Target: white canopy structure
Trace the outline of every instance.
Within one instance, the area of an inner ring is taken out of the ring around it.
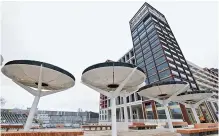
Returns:
[[[56,66],[46,63],[37,61],[27,60],[13,60],[15,61],[10,61],[6,63],[2,69],[2,73],[13,81],[18,85],[30,93],[35,96],[32,106],[29,113],[28,118],[25,125],[24,130],[27,131],[31,128],[32,123],[36,109],[40,99],[40,97],[48,95],[69,89],[75,85],[75,77],[70,73]]]
[[[214,94],[210,91],[186,91],[188,92],[184,92],[178,95],[171,100],[177,102],[184,104],[187,108],[191,108],[197,123],[200,123],[200,121],[198,117],[197,113],[195,109],[196,108],[202,103],[211,97]]]
[[[174,97],[175,97],[179,94],[189,89],[189,84],[185,83],[187,82],[179,81],[162,81],[164,82],[160,82],[144,86],[139,89],[138,94],[141,96],[146,97],[155,101],[163,105],[164,105],[166,115],[168,123],[169,129],[172,131],[174,131],[172,123],[170,116],[168,107],[168,103],[170,103]]]
[[[115,98],[121,94],[119,93],[125,93],[123,94],[134,92],[132,91],[138,90],[139,85],[140,85],[145,81],[146,77],[143,70],[134,65],[126,63],[118,62],[107,62],[103,63],[99,63],[91,66],[85,69],[82,74],[82,78],[81,79],[83,84],[110,98],[111,98],[111,102],[112,122],[112,136],[117,136],[116,119],[116,105]]]

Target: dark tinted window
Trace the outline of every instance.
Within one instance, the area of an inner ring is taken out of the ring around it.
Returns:
[[[165,69],[168,68],[168,64],[166,62],[162,64],[158,66],[157,65],[157,70],[160,71]]]
[[[166,77],[169,77],[170,75],[170,70],[169,69],[164,71],[163,71],[159,73],[160,79],[162,79]]]
[[[150,77],[149,78],[150,83],[152,83],[158,81],[159,79],[157,75],[157,74]]]
[[[155,63],[153,62],[150,63],[146,65],[147,70],[151,69],[151,68],[155,67]]]
[[[156,74],[156,69],[154,68],[149,70],[148,71],[147,73],[149,77],[150,76],[154,74]]]

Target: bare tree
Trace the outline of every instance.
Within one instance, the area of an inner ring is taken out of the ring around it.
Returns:
[[[0,99],[1,103],[1,107],[3,107],[5,105],[6,101],[2,96]]]

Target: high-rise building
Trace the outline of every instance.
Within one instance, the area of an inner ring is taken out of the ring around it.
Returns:
[[[136,56],[136,65],[140,67],[144,70],[147,75],[146,83],[149,84],[160,81],[171,80],[182,80],[186,81],[190,84],[190,88],[193,89],[198,90],[198,87],[190,70],[183,54],[171,29],[164,15],[147,3],[144,3],[143,5],[130,21],[130,26],[133,43],[135,58]]]
[[[164,15],[147,3],[144,3],[143,5],[129,22],[132,38],[133,44],[133,48],[128,51],[125,55],[121,57],[118,61],[123,62],[134,64],[143,69],[147,75],[146,84],[149,84],[162,81],[168,81],[172,80],[179,81],[185,81],[189,83],[191,90],[199,90],[204,88],[202,86],[198,85],[188,63],[187,62],[182,52],[170,27]],[[129,120],[132,122],[133,121],[156,119],[163,120],[161,119],[166,119],[164,108],[162,105],[152,100],[145,98],[141,97],[136,93],[134,93],[129,96],[127,96],[126,101],[128,104],[128,108],[127,106]],[[195,122],[191,109],[187,108],[183,105],[175,102],[169,104],[170,111],[170,115],[173,120],[182,120],[187,122],[191,124]],[[100,95],[100,122],[106,122],[111,119],[110,112],[110,99],[103,95]],[[117,118],[120,122],[124,120],[124,111],[123,98],[119,96],[116,100],[117,108]],[[203,105],[205,106],[200,106],[197,110],[199,116],[205,115],[207,122],[214,122],[218,120],[213,119],[212,115],[209,111],[207,105]]]

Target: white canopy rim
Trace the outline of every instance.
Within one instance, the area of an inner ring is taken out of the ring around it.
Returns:
[[[137,69],[131,78],[127,83],[124,88],[128,90],[126,91],[130,91],[127,89],[131,89],[130,92],[133,89],[137,90],[136,86],[137,86],[144,82],[146,77],[146,76],[143,70],[140,68],[132,64],[119,62],[103,62],[105,63],[100,63],[92,65],[85,69],[82,73],[82,82],[89,84],[105,91],[114,91],[125,79],[132,71],[135,67]]]
[[[114,66],[112,67],[116,66],[120,66],[133,68],[137,67],[137,69],[144,73],[144,72],[141,68],[136,66],[136,65],[128,63],[118,62],[104,62],[102,63],[98,63],[91,66],[90,66],[83,71],[82,74],[86,73],[87,71],[92,70],[96,68],[107,67]]]
[[[184,92],[176,96],[172,99],[172,101],[181,102],[183,102],[187,104],[194,104],[201,100],[202,100],[209,97],[213,95],[213,93],[211,91],[207,90],[201,90],[199,91],[190,91]]]
[[[186,86],[187,83],[183,81],[159,81],[161,82],[154,83],[147,85],[146,85],[142,87],[137,91],[139,95],[146,97],[148,96],[149,98],[149,96],[155,98],[163,99],[167,99],[169,97],[174,93],[179,90],[183,87]]]
[[[38,86],[38,82],[39,72],[42,64],[43,70],[42,89],[49,90],[62,90],[67,89],[74,86],[75,82],[75,78],[72,74],[65,70],[61,68],[51,64],[43,62],[31,60],[12,60],[14,61],[10,61],[5,64],[1,71],[5,75],[9,78],[18,82],[26,86],[37,88]]]

